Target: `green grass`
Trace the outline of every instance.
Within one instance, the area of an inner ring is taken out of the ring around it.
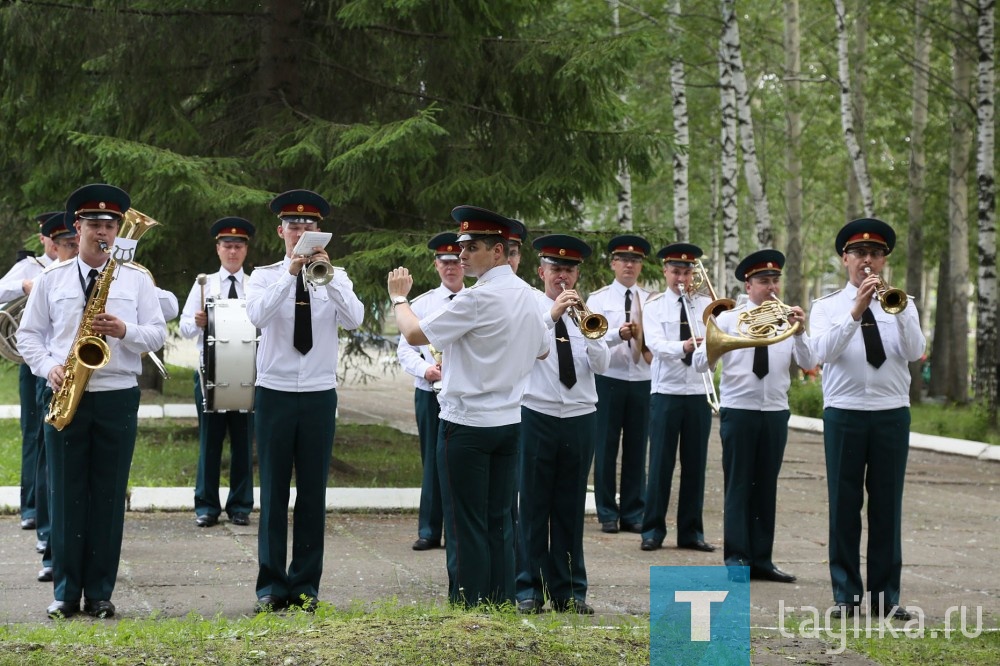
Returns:
[[[179,619],[120,620],[106,623],[74,620],[47,625],[6,625],[0,628],[0,665],[127,664],[339,664],[365,666],[381,663],[397,665],[420,664],[614,664],[648,664],[649,633],[647,620],[626,618],[616,621],[616,626],[596,628],[580,616],[542,616],[527,623],[509,607],[492,611],[457,611],[447,607],[402,607],[392,601],[372,608],[360,607],[341,611],[322,604],[315,615],[298,612],[233,620],[221,618],[206,620],[196,616]]]
[[[419,487],[421,483],[421,466],[418,438],[386,426],[341,424],[337,425],[329,485],[333,487]],[[196,419],[144,419],[139,421],[137,441],[130,478],[130,486],[177,487],[194,487],[199,447]],[[21,428],[15,419],[0,419],[0,486],[19,486]],[[228,485],[229,454],[227,445],[223,451],[221,485]]]
[[[995,629],[971,638],[958,633],[946,638],[942,636],[914,638],[892,637],[849,639],[848,644],[851,649],[868,657],[879,664],[897,666],[925,666],[932,665],[949,666],[959,664],[966,666],[994,666],[1000,662],[1000,633]]]

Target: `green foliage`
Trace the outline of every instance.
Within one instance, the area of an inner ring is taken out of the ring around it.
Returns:
[[[823,401],[822,388],[819,381],[792,381],[789,392],[789,406],[792,414],[813,418],[823,418]]]

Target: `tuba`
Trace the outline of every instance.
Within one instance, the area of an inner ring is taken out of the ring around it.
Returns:
[[[53,395],[44,421],[60,431],[73,420],[86,387],[94,371],[103,367],[111,360],[110,348],[103,338],[93,333],[93,326],[96,316],[104,312],[110,288],[119,264],[118,260],[112,255],[102,272],[97,276],[84,310],[80,325],[64,365],[65,371],[63,383]],[[128,209],[125,214],[117,237],[136,241],[158,222],[134,209]],[[106,253],[111,253],[111,248],[101,241],[101,250]]]
[[[3,305],[0,309],[0,356],[16,364],[20,364],[24,361],[17,349],[16,340],[16,334],[28,296],[24,295],[14,299]]]
[[[585,338],[594,340],[601,338],[607,333],[608,327],[608,321],[604,316],[598,313],[593,313],[581,300],[579,308],[571,305],[567,311],[571,319],[581,332]],[[566,290],[565,282],[559,282],[563,292]]]
[[[878,300],[883,310],[888,314],[897,315],[906,308],[908,300],[907,294],[902,289],[888,287],[880,276],[876,276],[878,280],[875,291]],[[865,266],[863,271],[868,275],[872,275],[871,267]]]
[[[736,349],[767,346],[784,340],[796,334],[801,327],[800,322],[789,325],[788,317],[792,309],[775,297],[754,308],[739,313],[737,329],[740,336],[728,335],[721,330],[717,324],[714,316],[709,318],[706,328],[705,342],[707,359],[711,368],[723,354]]]

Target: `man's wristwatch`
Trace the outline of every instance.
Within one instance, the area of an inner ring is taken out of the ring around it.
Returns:
[[[391,298],[392,307],[404,303],[408,303],[408,298],[405,296],[395,296]]]

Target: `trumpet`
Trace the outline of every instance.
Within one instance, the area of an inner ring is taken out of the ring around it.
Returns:
[[[304,279],[314,286],[322,286],[327,284],[333,279],[334,268],[330,262],[324,259],[316,259],[305,266],[304,271]]]
[[[697,321],[694,310],[693,303],[694,290],[689,291],[686,284],[682,282],[677,285],[680,292],[687,316],[689,326],[695,341],[695,351],[698,348]],[[701,373],[707,401],[714,413],[719,413],[720,409],[720,402],[714,384],[714,374],[710,369],[705,372]],[[711,316],[711,305],[704,311]],[[710,320],[714,325],[714,320]]]
[[[889,314],[896,315],[905,310],[909,298],[903,290],[887,286],[880,276],[876,275],[878,281],[876,285],[875,292],[877,298],[883,310]],[[872,271],[869,266],[865,266],[864,271],[866,275],[871,275]]]
[[[762,304],[739,314],[737,328],[739,336],[728,335],[721,330],[713,317],[709,319],[706,329],[705,343],[708,363],[711,368],[723,354],[736,349],[767,346],[775,344],[796,334],[801,328],[800,322],[789,325],[789,316],[793,310],[774,296]]]
[[[579,305],[579,309],[573,305],[569,306],[567,312],[574,323],[579,329],[586,339],[598,339],[603,337],[607,333],[608,327],[608,321],[604,316],[598,313],[592,313],[583,301],[578,301]],[[563,292],[566,290],[566,282],[559,282]]]

